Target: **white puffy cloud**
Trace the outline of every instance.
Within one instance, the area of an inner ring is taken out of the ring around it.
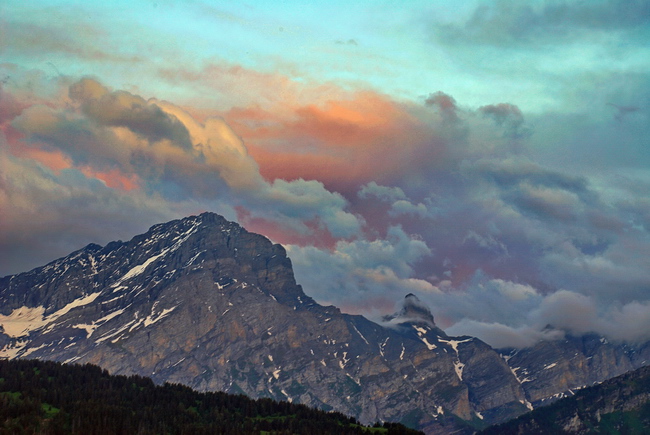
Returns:
[[[407,196],[401,188],[397,187],[391,187],[379,185],[373,181],[363,186],[362,186],[358,193],[358,196],[363,199],[373,196],[385,202],[394,202],[400,200],[406,200]]]
[[[361,187],[356,195],[362,199],[370,199],[375,198],[379,200],[390,204],[390,208],[388,211],[389,216],[393,217],[397,217],[401,215],[407,215],[416,216],[422,218],[432,217],[434,213],[431,206],[431,201],[427,200],[427,205],[421,202],[417,203],[410,200],[401,188],[397,187],[391,187],[379,185],[373,181]]]
[[[531,346],[541,340],[554,340],[564,338],[564,333],[559,330],[541,330],[528,326],[514,327],[496,322],[490,323],[467,319],[463,319],[445,331],[452,335],[469,335],[477,337],[495,348],[522,348]]]
[[[433,299],[441,304],[433,309],[434,314],[447,313],[450,306],[464,306],[454,314],[458,316],[446,331],[451,334],[461,335],[466,334],[477,336],[494,347],[524,347],[529,346],[542,339],[562,339],[567,333],[577,336],[589,333],[599,334],[613,341],[633,343],[642,343],[650,340],[650,302],[633,301],[626,304],[603,305],[594,297],[567,290],[561,290],[543,296],[530,286],[496,280],[492,280],[488,286],[472,289],[467,293],[443,294]],[[525,304],[515,304],[509,309],[519,309],[519,316],[507,315],[503,316],[498,307],[508,304],[507,300],[527,300]],[[475,312],[476,306],[466,303],[469,297],[475,298],[478,306],[483,306],[481,314]],[[487,289],[491,284],[501,294],[479,294]]]
[[[336,303],[351,312],[370,314],[387,314],[376,310],[392,309],[396,301],[401,299],[409,292],[426,293],[437,293],[441,291],[429,281],[414,277],[414,264],[431,255],[431,251],[424,241],[410,236],[400,227],[390,227],[386,239],[345,241],[338,241],[333,249],[287,245],[287,251],[292,260],[297,281],[302,284],[307,294],[324,303]]]
[[[348,202],[343,196],[335,192],[328,191],[321,182],[314,180],[305,180],[301,179],[290,181],[276,179],[271,184],[252,194],[253,200],[248,203],[251,208],[261,214],[276,215],[280,218],[298,219],[298,221],[311,220],[317,218],[322,222],[334,237],[350,237],[359,233],[362,223],[362,219],[347,211]],[[259,204],[253,202],[259,200]]]

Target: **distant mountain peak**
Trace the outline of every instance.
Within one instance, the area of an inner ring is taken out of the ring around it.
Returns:
[[[412,293],[408,293],[401,303],[401,307],[395,314],[384,317],[384,321],[394,324],[410,323],[419,324],[425,324],[432,328],[436,327],[430,308],[415,295]]]

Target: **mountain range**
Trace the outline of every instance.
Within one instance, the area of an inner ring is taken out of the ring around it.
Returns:
[[[540,343],[523,350],[496,350],[474,336],[450,337],[437,326],[429,308],[413,294],[406,295],[399,310],[379,323],[314,302],[295,281],[291,263],[283,247],[216,214],[206,213],[154,226],[127,242],[115,241],[103,246],[92,244],[30,272],[0,278],[0,358],[27,358],[96,364],[114,374],[150,376],[157,383],[181,383],[200,391],[221,391],[244,394],[256,398],[267,397],[345,413],[363,422],[394,421],[432,433],[470,432],[493,423],[502,422],[582,388],[645,365],[650,358],[650,343],[635,345],[611,343],[601,337],[590,335]]]

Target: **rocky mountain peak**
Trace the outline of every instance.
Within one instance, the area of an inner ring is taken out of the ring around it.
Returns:
[[[393,324],[401,324],[406,323],[419,324],[423,324],[432,328],[436,327],[430,308],[415,295],[409,292],[405,297],[401,303],[400,309],[392,315],[384,317],[384,321]]]

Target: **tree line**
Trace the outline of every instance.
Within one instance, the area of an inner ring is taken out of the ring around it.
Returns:
[[[243,395],[235,395],[218,392],[200,393],[180,384],[155,385],[151,379],[140,376],[114,376],[94,365],[66,365],[54,362],[33,360],[0,360],[0,434],[82,434],[86,435],[147,434],[270,434],[276,435],[293,434],[364,434],[373,433],[395,435],[421,433],[396,423],[377,424],[372,427],[361,426],[356,419],[337,412],[327,412],[302,405],[264,398],[255,400]]]

